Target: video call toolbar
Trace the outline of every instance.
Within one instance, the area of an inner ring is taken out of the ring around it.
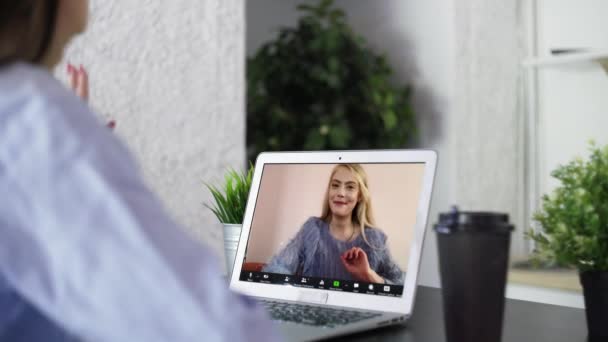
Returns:
[[[240,275],[240,281],[286,285],[308,288],[357,293],[398,297],[402,296],[403,292],[403,286],[399,285],[370,283],[327,278],[307,277],[281,274],[249,271],[242,271]]]

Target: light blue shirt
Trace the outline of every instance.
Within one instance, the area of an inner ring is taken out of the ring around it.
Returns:
[[[215,258],[209,249],[193,241],[170,219],[157,199],[143,184],[136,165],[126,148],[90,111],[88,107],[43,69],[23,64],[0,67],[0,341],[44,341],[49,342],[78,340],[99,341],[273,341],[277,338],[265,312],[250,301],[229,291]]]

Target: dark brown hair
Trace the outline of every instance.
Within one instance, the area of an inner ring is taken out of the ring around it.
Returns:
[[[55,27],[58,4],[58,0],[0,0],[0,66],[19,61],[34,63],[40,63],[47,53],[52,41]]]

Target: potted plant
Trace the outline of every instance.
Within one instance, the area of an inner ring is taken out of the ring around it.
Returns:
[[[248,155],[251,160],[261,151],[390,148],[403,148],[416,138],[415,116],[411,106],[411,92],[409,86],[399,86],[392,84],[393,72],[385,56],[374,52],[363,39],[351,29],[342,10],[333,7],[333,0],[322,0],[316,5],[301,5],[297,8],[302,14],[296,26],[280,28],[276,38],[262,46],[247,62],[247,143]]]
[[[536,243],[536,259],[554,261],[557,265],[577,267],[584,295],[588,328],[590,341],[608,341],[608,278],[608,146],[601,148],[592,142],[590,148],[590,157],[586,160],[579,158],[557,168],[551,175],[562,183],[549,195],[542,196],[542,209],[534,215],[534,219],[542,229],[528,234]]]
[[[254,168],[252,164],[250,164],[249,170],[242,173],[230,168],[225,175],[223,184],[219,187],[206,183],[205,185],[211,193],[215,202],[212,206],[205,204],[216,216],[223,225],[225,259],[228,278],[230,279],[232,267],[234,263],[242,226],[248,196],[251,185]]]

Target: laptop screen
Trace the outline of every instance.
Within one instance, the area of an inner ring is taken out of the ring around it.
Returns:
[[[274,284],[384,296],[402,296],[416,220],[416,215],[423,184],[425,163],[366,163],[362,164],[264,164],[242,268],[239,277],[239,281]]]

